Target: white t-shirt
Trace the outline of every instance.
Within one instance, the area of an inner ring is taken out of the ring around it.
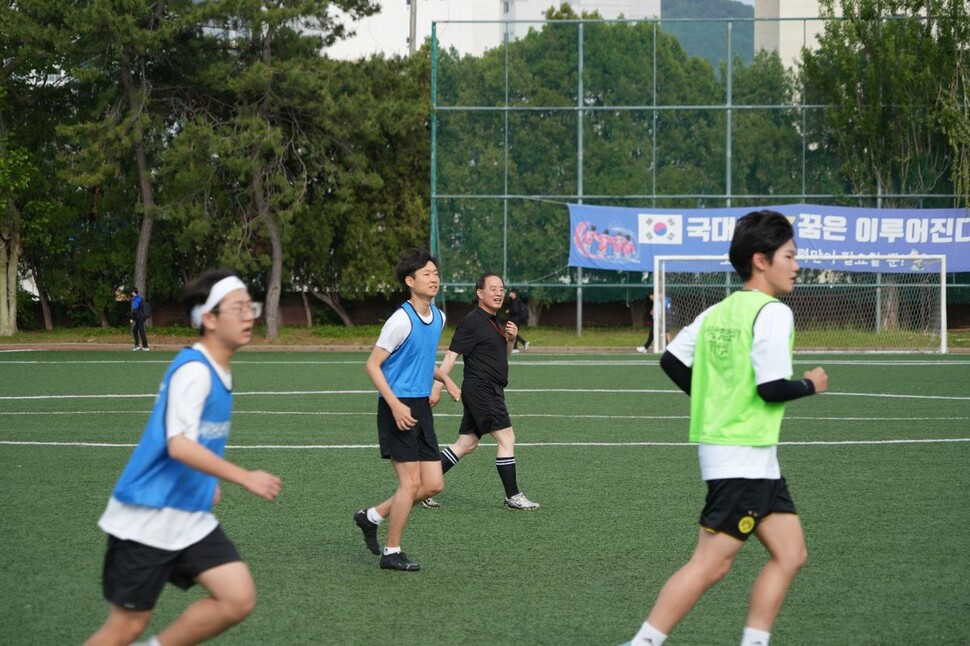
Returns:
[[[756,318],[753,328],[753,343],[751,357],[755,375],[755,381],[758,385],[781,379],[790,379],[793,373],[789,344],[794,324],[792,310],[782,302],[771,302],[763,307]],[[758,447],[702,444],[698,448],[702,476],[704,480],[731,478],[768,479],[777,479],[781,477],[776,444],[769,447]],[[673,341],[667,346],[667,350],[688,367],[692,367],[697,340],[701,325],[711,308],[707,308],[689,325],[681,330]]]
[[[406,340],[411,331],[411,321],[405,309],[401,306],[386,321],[375,345],[392,353]],[[423,316],[415,310],[419,318],[426,323],[430,324],[433,320],[433,312],[429,311],[428,316]],[[445,316],[442,311],[442,325],[445,321]]]
[[[174,551],[183,549],[197,542],[213,531],[219,522],[211,512],[203,511],[192,512],[171,508],[157,508],[128,504],[111,497],[98,525],[105,532],[123,540],[131,540],[156,548]],[[170,379],[168,399],[165,415],[167,438],[171,438],[181,434],[192,440],[197,441],[202,411],[211,389],[210,369],[199,361],[193,361],[185,364],[175,371]],[[203,353],[214,368],[225,387],[231,391],[232,385],[231,374],[220,367],[199,342],[192,347]]]

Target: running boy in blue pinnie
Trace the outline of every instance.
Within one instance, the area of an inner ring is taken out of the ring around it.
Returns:
[[[210,594],[189,606],[175,621],[144,643],[153,645],[195,644],[215,636],[248,617],[255,604],[255,587],[249,570],[211,512],[220,497],[219,480],[228,480],[267,500],[273,501],[282,489],[279,477],[263,471],[248,471],[224,459],[232,406],[231,358],[240,347],[249,343],[260,308],[251,299],[244,283],[229,270],[210,270],[186,285],[182,298],[194,326],[201,331],[201,341],[178,353],[165,374],[146,428],[115,488],[98,525],[108,534],[103,573],[103,593],[110,606],[108,619],[86,644],[131,644],[148,626],[156,603],[168,581],[185,590],[197,583]]]

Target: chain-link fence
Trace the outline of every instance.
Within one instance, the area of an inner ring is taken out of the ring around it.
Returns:
[[[479,56],[463,55],[461,42],[447,42],[447,22],[434,25],[432,39],[432,249],[441,258],[445,300],[471,300],[471,287],[482,272],[492,270],[542,303],[577,302],[580,327],[582,302],[642,301],[653,283],[649,274],[568,268],[569,238],[568,203],[675,208],[762,207],[799,202],[875,207],[953,208],[952,184],[941,182],[950,192],[931,194],[854,194],[840,171],[841,161],[822,122],[825,105],[813,104],[797,73],[795,53],[813,42],[823,24],[818,20],[744,20],[686,21],[565,20],[536,23],[480,23],[473,26],[494,37],[495,45]],[[950,300],[970,301],[965,275],[950,275]],[[754,51],[759,32],[764,43],[784,43],[785,51]]]

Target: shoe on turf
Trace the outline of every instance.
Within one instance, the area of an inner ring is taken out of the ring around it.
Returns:
[[[425,508],[430,509],[436,509],[440,508],[441,504],[432,497],[430,497],[421,501],[421,505]]]
[[[137,346],[136,346],[132,348],[132,351],[138,351],[141,349]]]
[[[377,533],[378,525],[368,519],[366,510],[362,509],[354,513],[354,522],[362,531],[365,544],[371,553],[377,555],[381,553],[377,537]]]
[[[525,495],[520,492],[511,497],[505,499],[505,507],[512,509],[530,510],[540,508],[539,504],[532,501],[525,497]]]
[[[407,556],[401,551],[396,553],[383,555],[380,560],[380,569],[390,569],[404,571],[416,571],[420,570],[420,564],[409,560]]]
[[[524,350],[528,350],[530,346],[530,342],[526,341],[524,344]]]
[[[649,351],[643,346],[639,346],[635,348],[637,352],[643,354],[645,354]]]
[[[148,351],[151,349],[148,347],[143,347],[142,350],[144,351]]]
[[[520,353],[520,350],[518,349],[513,349],[512,352],[512,354],[516,354]]]

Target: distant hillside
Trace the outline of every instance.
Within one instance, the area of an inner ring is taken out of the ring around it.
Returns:
[[[724,22],[694,23],[662,22],[662,29],[678,38],[687,52],[692,56],[708,59],[716,70],[727,55],[727,29]],[[732,0],[661,0],[661,15],[663,21],[674,19],[699,19],[754,18],[754,7]],[[747,64],[751,62],[754,51],[753,22],[737,22],[733,24],[732,45],[732,56],[741,57]]]

